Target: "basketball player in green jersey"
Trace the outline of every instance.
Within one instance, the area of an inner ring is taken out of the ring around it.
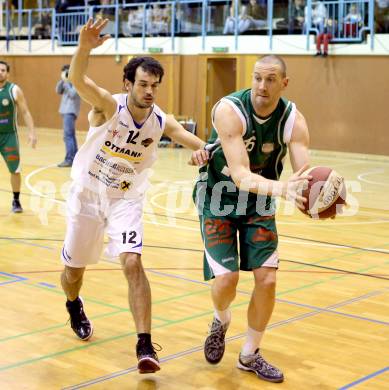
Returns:
[[[216,364],[222,359],[225,348],[225,335],[231,320],[229,307],[235,296],[240,270],[253,271],[255,285],[248,308],[248,326],[246,339],[238,359],[238,368],[255,373],[259,378],[273,382],[282,382],[284,378],[280,370],[264,360],[259,350],[261,340],[272,313],[275,301],[276,271],[278,267],[277,238],[274,197],[280,196],[293,201],[301,209],[306,199],[301,196],[301,190],[311,177],[302,173],[308,166],[308,152],[309,136],[305,119],[293,103],[281,97],[288,84],[285,62],[279,57],[271,55],[258,59],[254,67],[251,88],[233,93],[220,100],[212,111],[213,128],[208,147],[213,153],[207,167],[202,170],[194,192],[196,204],[199,212],[202,236],[205,248],[204,259],[204,280],[215,278],[212,287],[212,298],[215,311],[210,333],[205,342],[204,351],[206,359],[210,364]],[[287,181],[279,181],[287,148],[294,173]],[[238,232],[240,263],[238,256]]]
[[[0,152],[6,162],[9,171],[11,175],[11,185],[14,197],[12,204],[12,212],[19,213],[23,211],[19,198],[21,185],[20,160],[19,144],[17,130],[17,113],[20,112],[29,130],[29,142],[33,148],[35,148],[37,140],[32,117],[29,110],[23,93],[20,87],[15,84],[9,82],[8,79],[10,68],[6,62],[0,60]]]

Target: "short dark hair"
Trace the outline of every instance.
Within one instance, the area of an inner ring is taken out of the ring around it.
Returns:
[[[281,70],[282,77],[286,77],[287,68],[285,63],[283,59],[280,56],[276,55],[265,55],[259,58],[258,58],[256,62],[259,63],[275,64],[280,66]]]
[[[70,66],[69,64],[66,64],[62,66],[61,71],[64,71],[69,70]]]
[[[6,62],[2,60],[0,60],[0,64],[2,64],[6,66],[6,69],[8,73],[10,70],[10,65]]]
[[[131,59],[123,69],[123,83],[126,79],[133,83],[135,82],[135,77],[136,71],[139,66],[146,72],[150,74],[154,75],[158,77],[159,75],[159,82],[161,82],[164,74],[164,71],[162,66],[157,60],[152,57],[145,56],[143,57],[135,57]]]

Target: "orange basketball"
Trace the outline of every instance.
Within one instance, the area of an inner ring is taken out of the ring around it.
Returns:
[[[308,188],[305,189],[302,194],[307,200],[303,212],[312,218],[319,219],[324,219],[332,217],[339,213],[346,201],[346,188],[344,179],[341,175],[331,168],[327,167],[320,166],[316,167],[312,167],[303,173],[311,175],[313,179],[309,181]]]

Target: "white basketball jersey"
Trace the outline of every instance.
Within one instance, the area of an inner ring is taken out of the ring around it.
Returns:
[[[151,113],[144,123],[139,124],[134,121],[127,107],[127,94],[122,94],[112,95],[117,102],[117,110],[115,114],[109,121],[98,127],[90,127],[86,140],[79,150],[74,159],[71,174],[72,179],[84,187],[112,198],[137,198],[143,195],[147,188],[148,184],[149,169],[157,158],[157,147],[164,130],[166,121],[166,115],[157,105],[153,105]]]

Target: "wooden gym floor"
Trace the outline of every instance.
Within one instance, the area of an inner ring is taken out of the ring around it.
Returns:
[[[144,215],[145,229],[143,261],[151,284],[153,299],[153,339],[164,347],[159,353],[162,369],[158,374],[142,375],[137,374],[135,351],[136,333],[127,306],[127,287],[118,263],[102,258],[101,262],[87,270],[82,291],[87,313],[96,330],[90,342],[77,341],[70,328],[59,277],[62,268],[59,258],[65,227],[63,202],[69,183],[69,169],[54,166],[63,159],[64,151],[61,132],[40,129],[37,150],[27,148],[25,132],[21,132],[23,171],[22,203],[26,212],[19,215],[10,213],[11,195],[8,173],[4,163],[0,163],[0,385],[0,389],[167,389],[225,390],[274,389],[389,389],[389,208],[387,195],[389,188],[389,158],[313,151],[311,165],[325,165],[333,167],[345,176],[349,183],[348,214],[333,221],[313,221],[283,202],[279,205],[278,222],[281,263],[278,273],[277,304],[262,345],[263,356],[283,369],[286,380],[281,385],[262,382],[252,374],[240,371],[235,366],[246,328],[246,311],[252,286],[251,273],[241,273],[237,296],[232,307],[232,322],[227,334],[226,352],[223,361],[214,367],[204,361],[202,347],[212,315],[209,285],[202,280],[202,248],[196,213],[191,202],[192,181],[197,175],[196,169],[187,165],[189,152],[182,149],[160,149]],[[284,176],[291,174],[287,165]]]

